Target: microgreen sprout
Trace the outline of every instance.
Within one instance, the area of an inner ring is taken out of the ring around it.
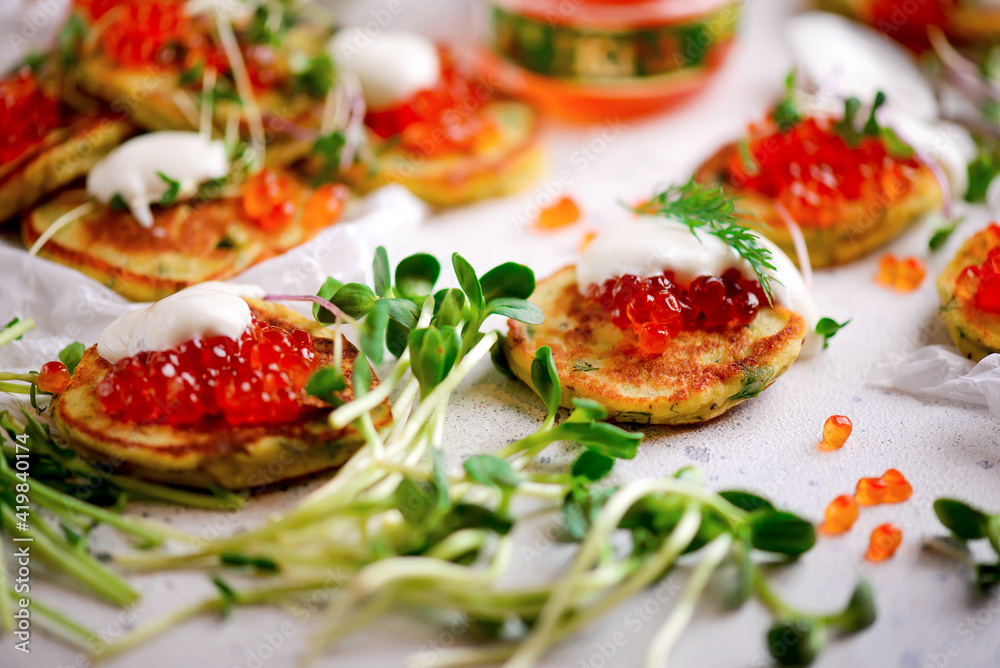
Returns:
[[[841,329],[849,324],[851,320],[844,321],[843,323],[838,323],[835,319],[824,317],[817,322],[815,329],[816,334],[823,337],[823,348],[826,349],[829,345],[829,339],[833,338]]]
[[[955,558],[956,553],[960,561],[969,562],[974,570],[976,588],[982,593],[988,592],[1000,582],[1000,514],[989,514],[956,499],[939,498],[934,503],[934,509],[938,518],[950,532],[952,537],[961,545],[967,542],[986,539],[997,556],[997,562],[974,562],[966,551],[954,551],[950,553],[937,549],[939,554]]]

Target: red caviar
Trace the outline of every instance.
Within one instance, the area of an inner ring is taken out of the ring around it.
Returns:
[[[971,265],[965,268],[958,277],[956,288],[956,296],[965,303],[970,304],[983,311],[1000,314],[1000,227],[992,223],[985,232],[986,242],[992,245],[981,265]]]
[[[891,156],[881,139],[864,136],[855,147],[850,146],[833,128],[834,120],[827,118],[806,118],[784,133],[771,121],[750,127],[749,152],[755,164],[749,165],[740,151],[734,151],[727,161],[728,181],[734,185],[758,192],[782,204],[794,220],[804,227],[826,228],[836,225],[845,218],[845,209],[860,202],[889,202],[905,196],[913,186],[913,179],[920,164],[915,158],[903,159]]]
[[[825,511],[825,521],[822,527],[823,531],[829,534],[839,534],[848,531],[859,517],[859,506],[857,501],[853,496],[845,495],[839,495],[827,507]]]
[[[744,326],[750,323],[766,298],[758,281],[743,278],[737,269],[729,269],[721,276],[702,276],[695,279],[687,286],[676,284],[674,273],[669,271],[661,275],[643,279],[630,275],[608,280],[601,286],[591,286],[588,295],[598,302],[616,326],[623,329],[632,329],[638,337],[641,350],[650,354],[661,354],[667,349],[670,340],[681,332],[698,330],[715,331]]]
[[[473,82],[458,71],[449,50],[440,48],[441,76],[433,88],[420,91],[413,98],[387,110],[368,111],[365,122],[374,133],[383,138],[397,137],[403,146],[428,156],[457,151],[486,150],[500,140],[495,124],[479,112],[485,101],[483,94]]]
[[[890,253],[886,253],[881,256],[876,280],[879,284],[891,287],[902,292],[909,292],[919,287],[926,275],[926,271],[922,260],[916,257],[908,257],[901,259]]]
[[[243,186],[242,202],[245,213],[262,228],[269,231],[281,229],[290,223],[295,213],[301,193],[301,189],[291,176],[266,167],[250,177]]]
[[[345,204],[350,199],[350,190],[342,184],[326,184],[317,188],[307,201],[303,215],[303,222],[306,227],[316,229],[328,226],[340,218]]]
[[[912,496],[913,490],[912,486],[906,479],[904,475],[895,469],[889,469],[883,474],[882,479],[886,484],[887,488],[884,503],[899,503],[907,500]]]
[[[842,447],[852,432],[853,426],[851,420],[845,416],[839,415],[835,415],[830,417],[824,422],[823,433],[823,439],[819,447],[823,450],[835,450]]]
[[[48,95],[40,88],[36,79],[29,69],[26,68],[0,81],[0,164],[9,162],[19,157],[40,141],[53,130],[61,126],[63,121],[60,105],[57,99]]]
[[[50,361],[41,367],[37,380],[37,385],[39,390],[53,394],[58,394],[64,391],[70,382],[71,376],[65,364],[59,361]]]
[[[869,547],[865,557],[870,561],[877,562],[886,560],[892,557],[900,545],[902,540],[902,532],[901,528],[893,524],[888,523],[876,527],[871,534]]]
[[[541,210],[536,222],[536,226],[541,229],[554,229],[566,226],[574,223],[578,221],[580,217],[580,210],[578,206],[572,198],[568,196],[564,196],[551,206]]]
[[[133,423],[158,423],[179,426],[220,419],[233,426],[282,423],[296,420],[302,413],[303,389],[317,364],[311,336],[303,330],[289,331],[255,320],[254,324],[237,340],[224,337],[188,341],[169,351],[143,352],[117,362],[98,385],[97,392],[102,409],[116,418]]]
[[[868,506],[877,505],[885,502],[886,497],[888,490],[888,484],[881,478],[863,478],[858,481],[856,489],[856,497],[859,503],[864,506]]]

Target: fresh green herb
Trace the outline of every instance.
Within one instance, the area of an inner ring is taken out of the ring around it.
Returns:
[[[721,186],[700,184],[692,180],[681,186],[673,186],[655,195],[646,203],[634,211],[648,215],[657,215],[678,220],[688,226],[696,238],[701,231],[717,237],[728,245],[750,264],[769,302],[773,303],[772,281],[778,281],[770,274],[775,270],[770,250],[761,244],[757,235],[740,223],[736,213],[735,200],[727,196]]]
[[[851,96],[845,102],[845,109],[843,117],[833,124],[833,130],[844,139],[848,146],[855,147],[859,144],[864,135],[855,128],[855,120],[861,106],[860,100],[856,97]]]
[[[935,229],[928,243],[929,250],[933,252],[938,250],[945,245],[945,244],[952,235],[959,225],[965,218],[960,216],[948,221],[947,219],[942,225]]]
[[[787,75],[785,82],[785,93],[783,97],[777,104],[773,112],[773,118],[778,127],[780,132],[787,132],[799,123],[800,123],[803,117],[799,110],[794,98],[795,90],[795,77],[796,73],[794,69]]]
[[[254,44],[270,45],[276,47],[281,46],[288,29],[296,20],[290,9],[290,3],[280,2],[261,2],[255,9],[253,18],[247,31],[247,39]]]
[[[982,593],[986,593],[995,587],[1000,580],[1000,514],[989,514],[956,499],[939,498],[934,503],[934,510],[938,518],[951,533],[954,539],[961,545],[969,541],[986,539],[997,557],[996,562],[974,562],[967,550],[945,552],[938,550],[942,555],[955,557],[973,566],[976,587]]]
[[[328,95],[334,84],[334,70],[333,61],[330,55],[324,52],[309,59],[305,64],[302,69],[295,73],[293,83],[295,90],[304,92],[314,99],[323,99]]]
[[[86,348],[82,343],[77,342],[73,342],[60,351],[58,355],[59,360],[66,366],[70,374],[72,375],[81,361]]]
[[[160,197],[159,204],[162,206],[171,206],[176,202],[177,198],[180,193],[181,185],[178,181],[172,179],[163,173],[158,171],[157,176],[168,185],[168,190]]]
[[[12,330],[13,327],[21,322],[20,318],[15,317],[4,326],[0,331],[3,332],[8,330]],[[12,339],[13,340],[21,340],[23,337],[23,333]]]
[[[828,348],[829,339],[833,338],[840,330],[852,321],[848,320],[842,323],[838,323],[833,319],[825,317],[818,321],[814,332],[824,338],[824,349]]]
[[[57,48],[62,65],[68,68],[74,66],[79,62],[82,51],[82,45],[87,36],[88,30],[83,20],[77,12],[73,12],[66,21],[57,35]]]
[[[969,164],[967,168],[969,186],[965,195],[965,200],[972,203],[984,202],[990,184],[1000,172],[1000,147],[994,146],[992,142],[981,141],[976,157]]]
[[[178,82],[181,86],[193,86],[201,83],[204,76],[204,61],[198,60],[189,67],[183,69],[179,75]]]
[[[599,367],[596,366],[586,361],[578,361],[573,364],[573,370],[579,372],[589,372],[597,370]]]
[[[912,148],[900,139],[891,128],[880,126],[877,121],[876,114],[878,110],[887,100],[885,92],[877,91],[868,117],[860,131],[856,126],[856,120],[862,104],[857,97],[851,97],[845,100],[845,109],[843,117],[833,125],[833,130],[842,137],[847,144],[853,148],[858,146],[865,137],[877,138],[882,141],[890,155],[897,158],[910,158],[914,152]]]
[[[313,153],[319,157],[320,167],[318,179],[327,182],[334,179],[340,168],[341,152],[346,143],[346,138],[343,132],[338,129],[326,135],[320,135],[314,142],[312,148]]]
[[[117,211],[124,211],[129,209],[129,206],[120,193],[115,193],[110,200],[109,203],[110,208]]]

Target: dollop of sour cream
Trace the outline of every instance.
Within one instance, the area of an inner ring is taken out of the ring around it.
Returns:
[[[808,113],[843,116],[843,100],[854,95],[869,108],[879,90],[886,94],[886,103],[878,112],[878,122],[893,129],[901,139],[913,148],[919,158],[935,161],[945,176],[953,199],[962,196],[967,188],[967,165],[975,156],[975,145],[967,130],[956,124],[939,120],[939,108],[933,88],[907,51],[878,32],[838,15],[822,12],[807,12],[791,18],[786,27],[787,38],[797,70],[817,95],[803,104]]]
[[[112,151],[92,168],[87,178],[87,193],[104,204],[108,204],[119,194],[140,224],[148,228],[154,224],[150,206],[160,201],[170,188],[168,180],[180,183],[176,200],[191,199],[203,183],[226,176],[230,163],[222,140],[212,140],[196,132],[164,131],[144,134],[127,141]]]
[[[374,111],[391,109],[412,99],[418,92],[435,87],[441,76],[441,64],[437,48],[432,41],[419,34],[407,32],[383,32],[371,36],[358,26],[341,29],[333,36],[327,46],[328,51],[341,67],[353,73],[359,80],[367,108]]]
[[[577,285],[584,295],[590,286],[628,274],[644,278],[659,275],[668,270],[673,271],[678,280],[685,283],[704,275],[720,275],[734,267],[746,278],[755,278],[753,267],[731,247],[716,237],[702,232],[697,238],[683,222],[667,219],[642,218],[637,221],[624,224],[612,233],[600,234],[585,250],[576,266]],[[775,270],[769,272],[775,301],[805,318],[808,333],[799,357],[810,357],[822,348],[822,340],[814,331],[819,319],[818,308],[799,271],[785,254],[769,240],[757,235],[760,245],[770,250]]]
[[[238,339],[252,324],[252,313],[244,297],[261,299],[265,292],[258,286],[246,284],[232,284],[210,281],[190,287],[143,308],[127,313],[111,323],[98,338],[97,353],[112,364],[145,351],[162,351],[171,349],[189,340],[200,340],[216,336]]]

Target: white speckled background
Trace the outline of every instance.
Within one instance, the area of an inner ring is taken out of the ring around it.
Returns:
[[[934,497],[956,495],[991,509],[1000,509],[1000,423],[984,409],[928,402],[866,386],[869,368],[888,353],[947,340],[936,318],[938,302],[930,279],[916,293],[901,296],[873,284],[876,256],[842,269],[819,273],[814,290],[823,315],[852,320],[822,357],[796,364],[771,389],[708,425],[695,429],[651,428],[637,458],[615,468],[621,480],[668,475],[683,465],[697,465],[711,487],[756,489],[780,504],[818,521],[826,504],[838,494],[851,492],[857,479],[897,467],[910,479],[916,492],[908,503],[865,509],[853,530],[844,537],[824,538],[800,563],[775,575],[779,588],[793,604],[824,611],[841,607],[859,575],[869,579],[876,592],[880,615],[873,629],[826,649],[817,665],[914,668],[1000,665],[1000,590],[987,600],[973,598],[965,574],[952,565],[920,553],[921,539],[943,532],[930,507]],[[775,0],[751,1],[741,47],[715,87],[675,116],[610,128],[550,127],[544,136],[552,159],[548,179],[526,194],[434,215],[412,241],[410,251],[426,250],[444,257],[458,249],[481,271],[507,259],[525,262],[542,277],[571,259],[585,225],[543,237],[521,228],[534,203],[547,204],[559,171],[568,170],[568,192],[583,206],[590,226],[610,225],[622,218],[617,200],[633,201],[656,185],[684,179],[701,158],[761,114],[777,92],[788,65],[777,27],[792,3]],[[228,622],[202,617],[111,663],[112,667],[282,668],[295,665],[309,630],[293,616],[270,609],[239,610]],[[446,441],[450,460],[489,450],[532,430],[543,415],[533,394],[485,365],[457,394],[447,422]],[[640,665],[648,642],[678,591],[676,577],[623,607],[551,654],[545,665],[584,668]],[[704,602],[673,656],[671,666],[768,666],[763,639],[770,617],[754,602],[732,615]],[[148,621],[212,589],[202,575],[172,574],[135,579],[145,598],[133,614],[123,614],[62,589],[41,588],[41,595],[105,634],[115,635],[120,625]],[[406,656],[454,643],[453,635],[395,617],[337,647],[321,665],[351,668],[403,665]],[[250,525],[267,512],[290,505],[303,490],[253,500],[248,511],[232,518],[148,508],[149,514],[204,533]],[[541,578],[565,565],[566,553],[548,542],[543,527],[523,532],[516,578]],[[419,26],[438,34],[457,31],[454,21],[470,15],[466,4],[404,2],[393,27]],[[86,659],[39,635],[28,658],[13,652],[6,638],[0,647],[0,666],[87,666]],[[888,520],[904,527],[904,543],[892,561],[873,565],[862,560],[871,529]],[[831,414],[846,414],[854,421],[855,432],[843,450],[822,454],[815,447],[823,421]],[[937,273],[960,241],[987,221],[985,211],[974,210],[943,252],[927,259],[930,277]],[[896,253],[923,254],[930,231],[916,228],[890,247]],[[365,21],[386,2],[346,3],[352,16]],[[115,547],[106,533],[101,535],[102,548]]]

